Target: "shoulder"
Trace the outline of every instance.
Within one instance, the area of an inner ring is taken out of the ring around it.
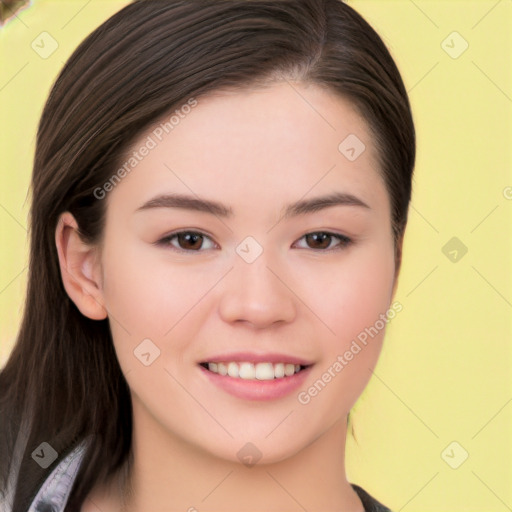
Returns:
[[[362,502],[365,512],[392,512],[389,508],[385,506],[374,498],[362,488],[355,484],[351,484],[354,490],[355,490]]]
[[[42,510],[51,510],[55,512],[63,512],[65,508],[78,472],[85,454],[87,446],[87,442],[83,441],[66,455],[55,467],[39,489],[30,506],[27,512],[36,512]]]

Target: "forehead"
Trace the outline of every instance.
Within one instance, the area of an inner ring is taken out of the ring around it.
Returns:
[[[132,154],[144,152],[145,156],[135,163],[128,174],[116,188],[110,199],[116,201],[116,196],[123,196],[124,206],[135,200],[144,202],[157,192],[172,192],[191,193],[204,197],[218,196],[234,205],[244,192],[244,202],[248,200],[248,188],[255,203],[296,200],[311,191],[325,193],[341,186],[348,188],[347,192],[363,194],[367,201],[382,201],[383,184],[377,164],[377,155],[367,124],[348,100],[316,85],[282,82],[263,88],[214,92],[194,100],[193,107],[177,108],[154,123],[130,148],[126,155],[125,164]],[[151,149],[143,151],[144,146]]]

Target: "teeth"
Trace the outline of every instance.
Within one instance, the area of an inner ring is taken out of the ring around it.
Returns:
[[[255,368],[254,365],[250,363],[245,362],[240,364],[239,369],[239,378],[246,379],[251,379],[260,378],[257,373]]]
[[[246,380],[272,380],[275,378],[289,377],[300,371],[301,366],[290,363],[277,363],[275,364],[268,362],[254,364],[250,362],[212,362],[208,364],[208,369],[213,372],[224,376],[227,375],[233,378],[240,378]]]
[[[234,362],[230,362],[228,365],[228,375],[231,377],[238,378],[239,376],[239,368],[238,364]]]
[[[285,376],[285,369],[284,364],[280,363],[275,365],[274,366],[274,374],[275,378],[281,378]]]

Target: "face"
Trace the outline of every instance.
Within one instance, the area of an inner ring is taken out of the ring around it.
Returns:
[[[135,417],[186,445],[224,459],[238,461],[240,448],[248,441],[257,447],[264,462],[275,462],[294,455],[344,419],[369,380],[380,351],[395,278],[395,264],[389,198],[377,164],[377,155],[367,126],[349,102],[315,85],[280,83],[264,89],[217,93],[201,99],[166,133],[157,122],[129,150],[147,153],[108,194],[105,233],[100,259],[103,297],[108,313],[117,356],[132,393]],[[199,209],[199,200],[212,202]],[[248,379],[235,376],[238,370]]]

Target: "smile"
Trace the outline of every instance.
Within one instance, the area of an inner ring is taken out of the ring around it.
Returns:
[[[290,377],[308,367],[297,364],[280,362],[281,363],[261,362],[257,363],[247,362],[232,362],[207,362],[201,363],[201,366],[214,373],[223,376],[227,376],[234,378],[248,380],[256,380],[265,381]]]
[[[311,371],[313,364],[307,365],[281,362],[273,363],[268,362],[230,361],[219,361],[215,362],[205,362],[199,363],[198,367],[205,378],[207,383],[222,391],[239,399],[255,401],[270,401],[292,395],[299,387],[303,386]]]

